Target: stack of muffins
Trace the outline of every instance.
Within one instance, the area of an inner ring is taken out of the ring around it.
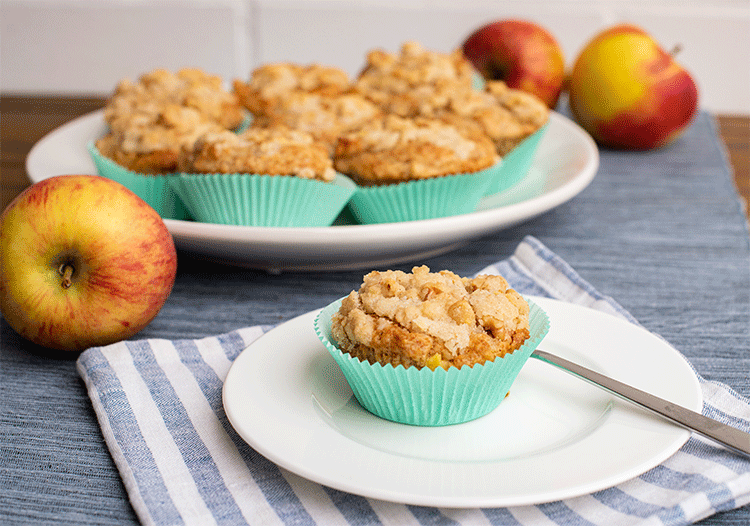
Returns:
[[[255,69],[247,81],[234,79],[231,90],[223,89],[221,79],[191,68],[173,73],[158,69],[139,78],[137,82],[122,80],[104,108],[108,134],[89,146],[100,173],[114,178],[133,189],[147,185],[164,187],[163,193],[146,200],[166,217],[180,218],[176,205],[183,205],[197,221],[262,226],[325,226],[331,224],[347,204],[356,219],[365,224],[433,218],[471,212],[483,196],[503,190],[524,174],[508,172],[506,161],[543,132],[550,110],[536,97],[507,87],[502,81],[487,81],[480,90],[474,87],[478,76],[459,50],[446,54],[429,51],[414,42],[406,42],[396,55],[378,49],[368,53],[365,67],[353,81],[338,67],[284,63],[268,64]],[[522,156],[530,162],[533,145]]]

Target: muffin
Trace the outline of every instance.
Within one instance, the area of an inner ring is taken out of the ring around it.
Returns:
[[[257,117],[267,115],[290,95],[294,93],[314,94],[327,97],[341,94],[349,89],[350,81],[347,73],[339,68],[317,64],[304,65],[293,63],[273,63],[260,66],[252,71],[248,82],[237,79],[233,80],[233,89],[242,105]]]
[[[335,172],[326,146],[316,141],[310,134],[282,126],[263,128],[252,126],[240,134],[227,131],[207,133],[198,140],[191,151],[182,158],[180,175],[172,181],[172,187],[187,206],[193,217],[202,222],[254,226],[329,226],[346,205],[355,190],[354,182]]]
[[[216,122],[207,118],[196,109],[172,103],[166,103],[157,107],[147,106],[145,110],[135,110],[129,118],[120,118],[107,134],[94,142],[99,154],[112,160],[125,169],[142,174],[168,174],[176,171],[183,155],[192,149],[199,138],[208,133],[226,130]]]
[[[172,105],[193,109],[207,120],[213,122],[226,129],[234,129],[240,126],[244,117],[244,111],[236,95],[224,89],[222,79],[196,68],[184,68],[175,73],[162,69],[157,69],[144,74],[134,83],[129,79],[122,79],[107,102],[104,110],[105,120],[110,128],[116,130],[129,126],[132,119],[139,121],[146,115],[158,114],[165,106]]]
[[[421,117],[409,119],[393,115],[388,115],[371,122],[352,132],[343,134],[337,142],[334,157],[334,163],[337,170],[348,175],[361,186],[383,185],[441,177],[453,174],[476,172],[491,167],[499,160],[491,141],[483,134],[451,125],[440,120]]]
[[[475,78],[475,70],[459,49],[449,53],[442,53],[426,49],[417,42],[409,41],[402,45],[398,54],[394,54],[378,49],[370,51],[366,58],[366,64],[354,83],[353,90],[365,96],[387,111],[393,99],[420,86],[439,84],[471,88]]]
[[[537,97],[522,90],[509,88],[503,81],[487,81],[485,85],[485,92],[492,97],[503,111],[502,125],[498,124],[491,126],[486,120],[482,120],[485,130],[492,139],[500,155],[505,156],[527,138],[544,127],[549,119],[549,108]]]
[[[514,291],[501,276],[482,275],[472,279],[459,277],[451,271],[431,272],[427,266],[420,266],[407,273],[400,271],[372,272],[366,275],[360,288],[322,310],[316,321],[316,332],[341,368],[356,397],[364,407],[378,416],[399,422],[420,425],[445,425],[468,421],[488,413],[502,401],[526,361],[549,329],[548,319],[540,308]]]
[[[327,145],[333,151],[338,137],[344,134],[357,129],[366,123],[381,116],[381,110],[374,104],[358,94],[348,93],[332,96],[321,95],[317,93],[295,92],[280,100],[263,115],[256,119],[257,126],[267,126],[282,125],[309,133],[317,140]]]
[[[260,127],[252,126],[238,135],[228,131],[216,131],[203,134],[194,144],[191,150],[183,156],[179,167],[181,172],[198,173],[246,173],[291,176],[328,182],[332,181],[336,175],[332,161],[325,146],[314,139],[311,134],[284,126]]]
[[[334,166],[338,172],[348,175],[357,183],[358,188],[348,207],[360,223],[382,223],[428,219],[473,212],[499,167],[497,154],[491,141],[483,134],[461,129],[436,119],[418,118],[410,119],[388,114],[338,138],[334,154]]]

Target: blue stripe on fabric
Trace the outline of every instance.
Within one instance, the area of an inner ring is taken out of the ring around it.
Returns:
[[[361,526],[382,524],[379,518],[371,506],[366,498],[324,486],[323,488],[329,496],[336,507],[342,514],[349,524],[353,526]]]
[[[593,493],[591,496],[609,508],[624,514],[644,518],[656,514],[665,509],[664,506],[659,506],[641,501],[627,494],[615,486],[608,489]]]
[[[247,524],[240,510],[228,490],[208,450],[190,421],[184,405],[155,359],[154,352],[148,341],[133,342],[131,348],[134,362],[163,418],[168,431],[171,435],[195,483],[197,490],[218,524]]]
[[[673,470],[663,465],[658,465],[639,477],[648,483],[659,487],[676,490],[687,491],[693,493],[700,493],[717,484],[701,474],[687,474]]]
[[[176,525],[185,524],[170,497],[162,476],[140,430],[134,414],[120,382],[114,371],[100,349],[89,349],[81,361],[93,385],[97,386],[98,398],[107,417],[112,434],[128,464],[139,494],[155,523]],[[100,385],[106,386],[103,390]]]
[[[521,526],[520,522],[516,520],[514,516],[509,512],[507,508],[491,508],[487,509],[482,509],[482,511],[489,521],[492,526]]]
[[[727,468],[737,473],[750,472],[750,460],[731,451],[718,444],[711,442],[702,442],[692,437],[680,451],[693,456],[702,460],[708,461]]]
[[[428,507],[409,505],[407,507],[422,526],[457,526],[459,523],[439,512],[439,510],[433,507]]]
[[[596,524],[589,521],[577,514],[562,502],[554,502],[552,503],[542,504],[538,506],[539,510],[547,516],[551,520],[558,524],[563,524],[567,526],[597,526]]]
[[[218,336],[217,338],[228,359],[233,362],[246,346],[244,341],[238,331],[234,331]]]
[[[737,507],[734,496],[726,484],[720,484],[710,489],[705,493],[712,507],[716,512],[721,511],[725,511]]]
[[[190,370],[211,408],[216,415],[224,430],[240,453],[267,501],[282,521],[288,524],[314,524],[313,520],[305,510],[291,487],[280,473],[277,465],[269,461],[250,448],[234,429],[225,414],[222,399],[223,381],[203,359],[195,341],[185,340],[174,343],[181,360]],[[229,333],[224,341],[236,347],[237,339],[230,335],[238,333]],[[240,347],[245,346],[241,342]]]
[[[750,421],[744,419],[739,417],[733,416],[725,412],[714,405],[708,403],[704,403],[703,413],[705,415],[738,428],[746,432],[750,432]]]
[[[684,526],[688,524],[688,521],[683,509],[679,506],[675,506],[658,513],[654,516],[666,526]]]

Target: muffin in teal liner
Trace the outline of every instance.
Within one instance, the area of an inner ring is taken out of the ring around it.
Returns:
[[[487,194],[487,188],[498,177],[498,173],[502,168],[502,161],[493,166],[474,173],[460,174],[410,181],[396,184],[377,186],[359,186],[349,203],[349,209],[358,222],[367,224],[396,222],[429,219],[469,213],[474,211],[480,199]]]
[[[490,182],[486,191],[485,195],[492,195],[501,192],[510,188],[522,180],[528,173],[532,165],[536,151],[543,136],[548,126],[546,123],[543,127],[525,139],[517,146],[505,155],[502,160],[502,163],[495,176]]]
[[[341,135],[338,139],[334,154],[334,165],[337,171],[351,177],[359,186],[349,205],[352,214],[362,223],[385,223],[437,218],[473,212],[499,168],[499,156],[491,139],[479,130],[462,122],[450,123],[444,119],[429,117],[404,118],[391,114],[373,120],[360,128]]]
[[[358,358],[340,349],[332,334],[333,318],[340,308],[343,300],[339,300],[322,309],[315,321],[315,331],[342,371],[358,402],[367,410],[377,416],[400,423],[423,426],[439,426],[463,423],[484,416],[493,410],[502,402],[525,363],[550,329],[547,315],[539,306],[527,300],[529,336],[519,348],[490,360],[460,367],[450,366],[423,367],[385,364]]]
[[[330,182],[284,175],[232,174],[180,174],[171,179],[172,188],[187,206],[192,216],[199,222],[251,226],[278,227],[308,227],[329,226],[344,208],[356,189],[355,184],[347,177],[339,174]]]
[[[186,207],[171,187],[170,182],[176,175],[172,174],[147,174],[139,173],[129,170],[110,159],[102,155],[93,141],[88,143],[87,147],[97,169],[99,175],[116,181],[133,191],[159,213],[162,218],[183,220],[190,219],[190,215]]]

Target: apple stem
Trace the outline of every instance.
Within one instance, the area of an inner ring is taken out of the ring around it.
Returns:
[[[59,268],[59,272],[62,276],[62,280],[61,284],[64,289],[68,289],[72,284],[72,279],[71,279],[75,269],[71,265],[67,263],[63,263]]]
[[[672,49],[669,54],[670,54],[670,56],[674,58],[678,53],[680,53],[682,49],[682,45],[680,44],[676,44]]]

